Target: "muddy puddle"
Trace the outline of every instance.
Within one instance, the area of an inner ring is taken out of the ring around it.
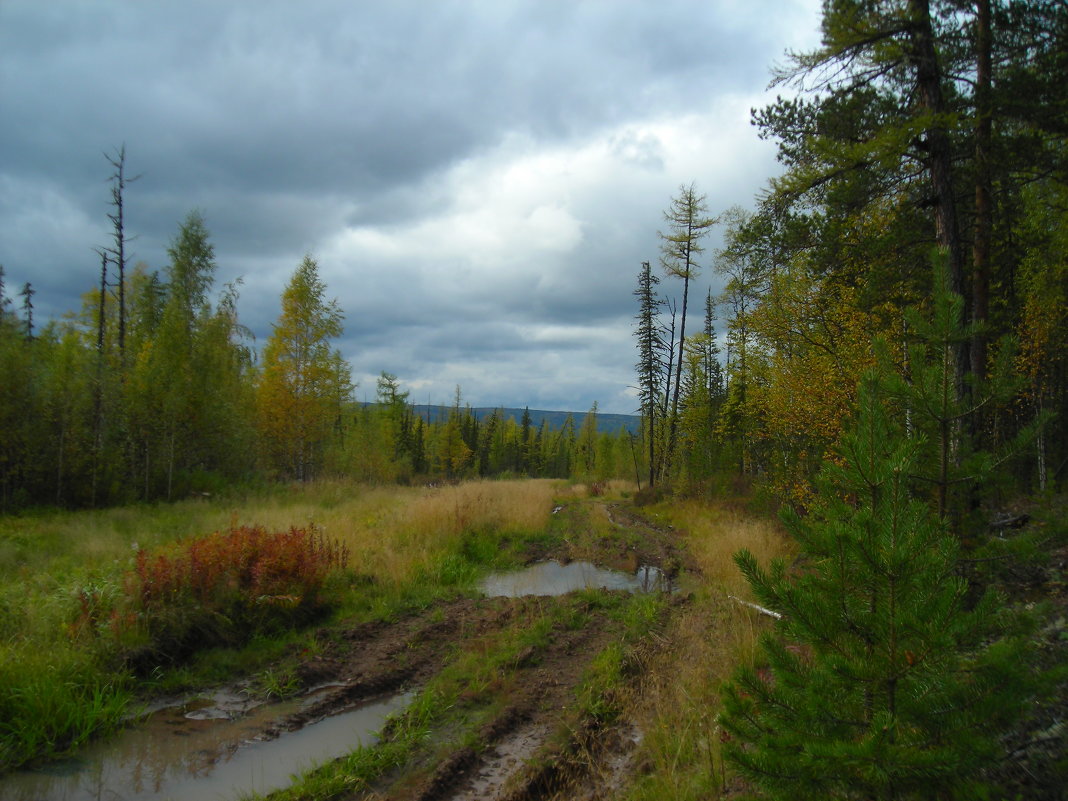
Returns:
[[[75,759],[54,763],[33,771],[22,771],[0,778],[0,797],[8,801],[195,801],[202,799],[225,801],[253,792],[263,793],[289,785],[293,775],[373,742],[388,715],[403,708],[412,695],[399,694],[373,701],[268,740],[262,733],[288,716],[296,714],[315,700],[314,696],[297,701],[256,705],[233,695],[196,704],[161,709],[107,741],[88,748]]]
[[[533,564],[519,571],[491,574],[484,579],[480,587],[483,593],[490,597],[515,597],[545,595],[555,596],[578,590],[599,588],[635,592],[672,591],[671,582],[659,567],[644,565],[631,573],[599,567],[589,562],[577,561],[565,564],[555,561],[546,561]]]

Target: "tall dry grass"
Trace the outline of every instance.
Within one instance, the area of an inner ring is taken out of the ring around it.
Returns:
[[[775,557],[788,558],[792,553],[793,544],[779,520],[754,515],[729,506],[715,505],[685,499],[661,507],[660,514],[682,533],[687,547],[701,573],[701,584],[711,590],[746,598],[750,597],[748,585],[733,561],[733,555],[744,548],[753,553],[762,565],[766,565]]]
[[[764,564],[777,557],[790,558],[794,547],[778,521],[752,516],[735,509],[692,501],[674,501],[656,508],[657,517],[678,530],[700,572],[688,577],[693,600],[676,615],[662,641],[664,647],[648,656],[642,682],[633,701],[633,714],[644,734],[640,751],[653,769],[640,775],[626,796],[634,801],[705,799],[721,797],[728,781],[720,753],[721,734],[716,722],[720,709],[719,690],[738,664],[755,658],[759,634],[769,626],[769,619],[730,597],[751,599],[748,585],[733,561],[733,553],[747,547]]]
[[[536,532],[544,528],[550,519],[554,496],[563,486],[562,482],[551,480],[516,480],[512,481],[479,481],[425,488],[395,487],[365,487],[348,497],[337,497],[335,503],[323,503],[321,495],[310,497],[305,503],[286,503],[242,512],[250,517],[239,521],[275,529],[312,524],[349,549],[352,567],[383,582],[404,583],[413,579],[420,568],[456,547],[458,541],[465,532],[490,531],[503,534]]]
[[[625,479],[608,479],[589,482],[578,482],[568,485],[563,491],[565,495],[569,495],[579,498],[600,497],[610,500],[616,500],[632,496],[637,490],[637,484],[633,481]]]

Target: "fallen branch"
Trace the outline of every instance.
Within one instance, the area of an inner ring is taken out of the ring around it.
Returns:
[[[782,614],[758,605],[741,599],[732,595],[728,595],[728,598],[733,600],[741,604],[756,610],[765,615],[770,616],[776,619],[782,619],[783,615]]]
[[[1014,515],[1008,515],[996,520],[992,520],[988,523],[991,529],[1018,529],[1024,527],[1031,519],[1030,515],[1026,513],[1022,513]]]

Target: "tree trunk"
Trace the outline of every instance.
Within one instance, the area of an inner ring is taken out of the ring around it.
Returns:
[[[964,297],[964,258],[958,223],[952,176],[952,146],[942,121],[937,117],[946,111],[941,86],[943,77],[936,47],[929,0],[909,0],[911,56],[916,73],[917,90],[923,109],[936,117],[927,128],[928,167],[935,203],[935,218],[938,244],[945,254],[948,268],[949,290]],[[955,389],[958,399],[963,396],[964,388],[963,377],[967,369],[967,350],[962,344],[955,344]]]
[[[169,453],[167,475],[167,497],[168,501],[172,500],[173,477],[173,473],[175,457],[175,432],[173,427],[169,440]]]
[[[685,330],[688,302],[688,290],[692,265],[689,248],[687,249],[686,262],[686,271],[683,277],[684,281],[684,290],[680,326],[678,356],[676,367],[675,383],[673,391],[670,426],[667,448],[669,461],[674,458],[675,444],[677,433],[678,406],[681,382],[681,373],[684,359],[685,339]]]
[[[992,115],[991,100],[992,66],[991,57],[992,41],[990,0],[976,0],[977,30],[975,161],[976,176],[975,191],[975,209],[976,217],[973,250],[972,303],[972,321],[980,326],[987,321],[989,303],[990,255],[992,232],[992,215],[990,153],[992,134]],[[976,379],[981,380],[985,377],[987,358],[986,333],[979,327],[973,336],[971,347],[970,368]]]
[[[1048,478],[1046,445],[1045,430],[1045,426],[1040,426],[1037,433],[1035,442],[1036,448],[1036,456],[1039,491],[1043,493],[1046,491]],[[1043,412],[1041,398],[1040,396],[1036,405],[1037,409],[1036,416],[1040,418]]]
[[[64,456],[66,427],[66,423],[64,420],[61,424],[59,435],[56,480],[56,502],[57,506],[62,506],[64,466]]]
[[[672,300],[668,305],[671,316],[671,320],[669,336],[669,356],[666,373],[666,382],[663,407],[662,422],[667,422],[669,410],[669,401],[672,396],[674,375],[675,343],[675,325],[677,310]],[[661,444],[659,460],[660,464],[657,471],[661,479],[665,478],[670,469],[670,462],[671,456],[666,438]],[[653,431],[655,436],[655,425]]]

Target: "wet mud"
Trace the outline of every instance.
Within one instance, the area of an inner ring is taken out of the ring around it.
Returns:
[[[380,778],[370,790],[347,798],[388,798],[400,801],[454,801],[569,798],[594,799],[615,797],[631,769],[641,734],[628,720],[615,720],[609,725],[576,711],[576,694],[593,659],[619,636],[619,628],[603,611],[583,609],[581,597],[542,592],[527,596],[517,592],[501,593],[502,597],[456,598],[392,621],[381,621],[318,631],[316,654],[297,655],[300,695],[284,705],[256,705],[239,686],[196,705],[184,707],[172,727],[178,740],[184,731],[218,720],[242,721],[240,735],[212,750],[200,747],[198,757],[212,764],[223,762],[254,745],[295,743],[301,733],[385,698],[394,711],[470,643],[489,641],[498,633],[517,626],[549,604],[571,604],[586,622],[578,628],[557,627],[544,647],[518,654],[488,716],[475,733],[452,741],[450,733],[442,733],[409,763]],[[594,509],[628,537],[606,537],[580,554],[594,571],[610,567],[627,580],[606,592],[663,592],[685,564],[672,532],[655,527],[631,511],[598,502]],[[573,562],[571,551],[565,545],[530,552],[530,564],[552,560],[562,568]],[[687,601],[676,595],[666,606],[668,613]]]

